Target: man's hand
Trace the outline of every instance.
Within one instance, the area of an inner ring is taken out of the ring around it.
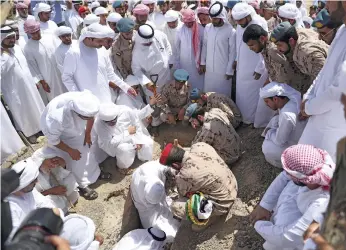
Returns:
[[[56,186],[50,189],[49,188],[49,193],[53,195],[65,195],[67,191],[66,187],[62,185],[58,185],[60,186]]]
[[[320,250],[334,250],[334,249],[324,238],[324,237],[319,234],[313,234],[311,237],[311,238],[317,246],[317,249]]]
[[[259,80],[261,78],[261,74],[260,74],[256,72],[254,72],[253,75],[255,80]]]
[[[129,134],[131,135],[136,133],[136,127],[134,126],[129,126],[128,129]]]
[[[178,114],[178,118],[181,122],[184,118],[185,112],[185,109],[184,108],[180,109],[180,110]]]
[[[205,73],[206,71],[206,65],[200,65],[198,71],[198,72],[200,75]]]
[[[137,151],[141,150],[143,145],[141,144],[137,144],[136,146],[136,150],[139,150]]]
[[[153,119],[152,116],[148,116],[146,119],[147,123],[150,124],[151,124]]]
[[[53,236],[46,236],[45,238],[45,242],[48,243],[49,243],[54,246],[56,250],[70,250],[70,246],[68,241],[64,239],[63,238],[56,235],[51,235]]]
[[[40,80],[40,84],[41,84],[45,92],[50,93],[50,88],[48,84],[45,80]]]
[[[271,212],[265,209],[259,205],[257,205],[257,206],[254,210],[250,215],[250,222],[253,224],[259,220],[269,220],[271,216]]]
[[[226,80],[228,80],[232,79],[233,76],[231,75],[226,74],[225,77]]]
[[[305,113],[305,105],[307,101],[308,100],[304,100],[304,102],[303,100],[300,106],[300,108],[299,119],[301,120],[305,120],[310,117],[310,116]]]
[[[232,65],[232,69],[235,70],[236,70],[237,66],[237,61],[234,61]]]
[[[81,156],[80,150],[79,152],[77,149],[70,148],[68,151],[68,153],[72,159],[76,161],[80,160]]]
[[[307,239],[311,238],[312,234],[316,232],[319,228],[319,223],[315,221],[313,221],[305,232],[304,231],[303,238],[305,242]]]
[[[176,121],[174,115],[170,113],[170,114],[167,115],[167,123],[170,124],[176,124]]]
[[[263,85],[263,87],[270,83],[270,81],[269,76]]]
[[[100,246],[103,244],[104,240],[103,236],[99,234],[95,234],[94,239],[99,242]]]
[[[136,89],[134,89],[131,87],[130,87],[127,92],[129,95],[136,97],[137,96],[137,92],[134,90]]]
[[[111,82],[109,82],[109,86],[115,91],[120,89],[115,83]]]
[[[87,143],[89,147],[90,148],[92,144],[91,136],[91,133],[85,133],[84,144],[83,143],[84,147]]]
[[[162,98],[160,94],[158,94],[155,96],[150,97],[149,103],[150,105],[154,105],[160,102],[161,102]]]

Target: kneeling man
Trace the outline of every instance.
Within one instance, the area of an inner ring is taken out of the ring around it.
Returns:
[[[112,103],[105,103],[100,106],[100,110],[95,125],[95,130],[98,136],[98,146],[109,155],[117,158],[117,167],[124,170],[120,171],[125,174],[127,173],[127,169],[130,168],[134,161],[136,154],[139,160],[143,161],[152,160],[153,141],[150,137],[148,132],[144,126],[142,126],[134,110],[132,110],[126,106],[116,105]]]

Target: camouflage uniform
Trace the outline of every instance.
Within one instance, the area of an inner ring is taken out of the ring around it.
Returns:
[[[269,33],[273,31],[272,30],[279,24],[278,18],[277,20],[275,17],[273,17],[268,20],[267,21],[268,29]]]
[[[124,39],[122,35],[120,33],[115,39],[111,49],[111,59],[113,66],[114,69],[117,69],[121,76],[122,76],[124,80],[128,75],[133,74],[131,66],[133,46],[134,44],[132,40],[128,40]]]
[[[176,176],[176,184],[180,195],[184,197],[190,192],[194,193],[199,191],[203,193],[205,197],[213,201],[213,215],[222,215],[228,213],[236,198],[238,189],[236,178],[228,167],[212,146],[202,142],[200,142],[192,145],[190,151],[185,152],[182,162],[182,167],[180,171]],[[179,215],[176,217],[182,217],[185,213],[185,203],[177,201],[172,203],[171,207],[174,215]]]
[[[173,115],[177,115],[182,108],[187,108],[189,103],[188,103],[190,92],[190,86],[185,84],[181,90],[176,90],[175,86],[175,82],[164,84],[161,91],[162,100],[160,104],[159,105],[166,114],[172,113]]]
[[[230,98],[225,95],[218,93],[212,92],[208,92],[207,94],[206,92],[207,98],[207,104],[206,111],[210,111],[213,108],[217,108],[221,110],[226,114],[228,119],[231,123],[234,129],[238,127],[242,121],[242,117],[241,113],[239,109],[236,105]]]
[[[241,155],[241,140],[239,136],[231,124],[225,112],[217,108],[212,108],[209,112],[205,113],[203,126],[198,132],[193,141],[192,140],[192,145],[198,142],[204,142],[212,146],[223,160],[229,165],[237,161]]]

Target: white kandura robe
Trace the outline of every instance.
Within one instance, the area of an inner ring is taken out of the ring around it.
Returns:
[[[113,67],[107,52],[104,47],[98,49],[87,47],[82,41],[77,44],[72,46],[67,52],[65,57],[62,78],[64,84],[69,91],[82,91],[86,89],[91,91],[98,98],[101,103],[113,102],[111,92],[115,91],[109,87],[109,82],[112,81],[121,89],[126,93],[130,87],[118,77],[114,72]]]
[[[169,60],[172,54],[172,50],[166,35],[162,31],[155,30],[155,35],[152,44],[149,46],[144,46],[136,42],[133,49],[132,58],[132,62],[131,66],[134,74],[139,80],[142,86],[143,86],[149,82],[154,82],[156,79],[156,77],[149,77],[156,74],[159,76],[158,77],[156,84],[159,93],[164,84],[168,83],[171,79],[169,64]]]
[[[343,106],[340,101],[341,94],[346,88],[346,29],[344,24],[339,29],[330,47],[327,59],[322,69],[312,85],[303,98],[308,100],[305,105],[305,110],[306,114],[311,115],[304,131],[299,141],[299,144],[310,144],[327,151],[335,162],[336,158],[336,146],[338,141],[342,138],[346,136],[346,119],[345,121]]]
[[[28,39],[28,35],[25,33],[24,28],[24,24],[26,20],[35,20],[35,17],[31,15],[27,15],[29,16],[25,19],[19,16],[18,17],[18,28],[20,37],[24,39],[25,41],[26,43]]]
[[[44,103],[46,104],[50,101],[55,97],[67,91],[62,83],[61,74],[58,69],[56,62],[55,56],[55,52],[56,48],[52,40],[52,35],[42,35],[42,38],[38,41],[33,40],[29,39],[24,49],[24,54],[27,60],[28,65],[31,73],[34,79],[34,83],[37,83],[41,80],[45,80],[50,88],[50,93],[45,92],[42,87],[40,84],[40,93]]]
[[[131,167],[137,154],[139,160],[143,161],[152,160],[153,145],[153,141],[145,127],[142,126],[136,114],[136,112],[125,106],[116,106],[121,111],[117,117],[117,121],[115,126],[110,126],[98,118],[95,122],[95,131],[98,137],[98,144],[101,149],[106,152],[109,156],[116,157],[117,161],[117,167],[125,169]],[[129,134],[128,129],[129,126],[136,126],[136,133],[132,135]],[[136,150],[136,145],[141,143],[142,147],[140,150]]]
[[[41,126],[43,134],[47,137],[48,142],[48,146],[53,148],[66,162],[67,169],[73,173],[76,180],[79,185],[79,187],[84,188],[93,183],[96,182],[100,174],[100,169],[91,150],[88,145],[84,145],[86,121],[78,117],[77,113],[70,109],[68,103],[75,98],[76,93],[70,92],[72,93],[66,93],[56,98],[49,103],[45,109],[41,117]],[[53,146],[58,144],[62,141],[73,149],[77,149],[81,154],[81,158],[77,161],[72,160],[69,154]]]
[[[166,179],[165,173],[167,167],[162,165],[157,161],[150,161],[142,165],[133,173],[130,188],[133,202],[139,214],[142,226],[145,228],[153,227],[161,230],[165,232],[168,242],[172,242],[180,225],[179,221],[173,218],[173,214],[170,210],[171,199],[167,196],[165,194],[159,204],[152,204],[147,200],[146,195],[144,191],[146,185],[148,181],[152,181],[155,179],[160,179],[165,185]]]
[[[71,14],[69,17],[69,25],[72,29],[73,33],[73,38],[77,38],[77,29],[79,25],[83,22],[83,20],[80,16],[78,12],[73,8]]]
[[[150,14],[149,13],[148,20],[149,21],[155,24],[156,28],[157,29],[161,31],[164,29],[164,26],[166,22],[166,20],[163,14],[159,12],[155,12],[155,11]]]
[[[14,128],[10,119],[2,103],[1,104],[1,138],[0,136],[1,142],[1,164],[5,161],[7,157],[18,152],[20,150],[25,146],[21,139]]]
[[[243,34],[246,28],[243,28],[239,25],[237,25],[236,32],[236,43],[237,55],[236,59],[237,63],[236,90],[236,103],[240,110],[243,118],[243,122],[247,124],[254,123],[255,119],[256,112],[259,100],[259,91],[262,86],[267,79],[267,74],[263,74],[259,80],[255,80],[253,75],[260,60],[263,60],[260,55],[250,50],[247,44],[242,41]],[[268,28],[267,23],[261,16],[255,15],[249,25],[254,24],[258,24],[268,32]],[[269,121],[271,117],[267,120]]]
[[[229,97],[231,96],[232,85],[232,81],[226,79],[226,75],[233,75],[234,71],[232,67],[236,57],[236,33],[232,25],[228,23],[224,23],[224,25],[220,27],[215,27],[211,24],[207,24],[205,28],[204,35],[202,51],[202,57],[201,64],[206,66],[204,89],[205,92],[213,92],[220,93],[224,94]]]
[[[72,40],[72,44],[70,45],[65,45],[65,44],[61,42],[59,46],[56,49],[55,53],[55,57],[57,65],[58,68],[61,74],[63,73],[64,61],[67,51],[69,50],[71,46],[76,46],[75,44],[79,43],[78,42],[77,40]]]
[[[50,20],[46,22],[40,22],[40,26],[41,34],[42,36],[47,35],[51,36],[51,38],[55,47],[55,48],[61,43],[60,39],[56,36],[55,32],[58,27],[56,23],[53,21]]]
[[[295,184],[285,172],[281,172],[275,179],[269,187],[263,197],[259,205],[269,211],[274,211],[270,221],[257,221],[255,224],[255,229],[266,241],[262,247],[266,250],[292,250],[303,249],[304,243],[302,236],[313,220],[313,215],[317,213],[324,212],[328,204],[329,198],[329,191],[323,190],[322,187],[312,190],[311,190],[306,187],[300,187]]]
[[[12,231],[11,235],[13,236],[22,222],[30,212],[38,208],[55,208],[54,204],[47,198],[40,193],[34,188],[32,192],[26,193],[21,196],[17,196],[12,194],[5,198],[9,202],[12,220]]]
[[[196,59],[194,52],[192,38],[192,28],[189,28],[183,25],[176,35],[175,46],[173,50],[175,56],[174,69],[185,69],[189,73],[189,77],[188,82],[192,88],[190,89],[197,88],[203,91],[204,87],[204,74],[200,75],[198,72],[199,65]],[[201,24],[197,23],[199,31],[199,46],[198,57],[201,58],[201,54],[203,42],[203,38],[204,34],[203,32],[204,28]]]
[[[272,118],[266,129],[269,127],[271,128],[266,132],[265,139],[262,145],[262,151],[264,155],[267,162],[276,167],[282,167],[281,162],[281,156],[284,150],[290,146],[297,144],[300,137],[306,125],[306,121],[300,121],[298,117],[299,111],[296,102],[291,100],[287,102],[283,108],[279,110],[279,115]]]
[[[26,137],[32,136],[40,131],[40,116],[44,109],[44,104],[37,89],[35,82],[31,74],[25,57],[21,48],[17,44],[10,50],[10,54],[4,53],[1,54],[1,72],[2,78],[1,91],[15,121],[16,128],[24,133]]]

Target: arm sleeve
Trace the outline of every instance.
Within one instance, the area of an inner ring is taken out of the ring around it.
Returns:
[[[291,117],[295,114],[288,114],[284,112],[283,113],[279,115],[279,125],[277,129],[270,129],[267,133],[265,138],[271,141],[275,144],[279,146],[281,146],[288,142],[290,138],[291,132],[294,130],[296,122],[295,118]]]
[[[69,92],[78,91],[80,91],[74,79],[74,72],[76,71],[77,65],[77,55],[69,51],[66,55],[64,61],[62,76],[62,81]]]
[[[255,72],[261,74],[261,75],[264,74],[264,73],[266,69],[265,62],[262,54],[260,52],[259,55],[260,56],[259,60],[255,69]]]
[[[170,60],[173,54],[172,49],[172,47],[167,37],[167,35],[162,32],[163,40],[164,45],[165,49],[166,50],[169,57]]]
[[[137,114],[138,118],[142,120],[143,119],[144,119],[152,114],[154,111],[149,104],[147,105],[143,108],[137,111]]]
[[[176,69],[180,69],[181,65],[180,67],[180,56],[181,40],[181,35],[180,30],[179,30],[176,35],[175,40],[175,50],[173,56],[174,54],[174,62],[175,60],[174,67]]]
[[[136,76],[141,84],[142,85],[149,84],[147,83],[152,82],[147,76],[143,73],[142,68],[140,64],[140,60],[137,60],[138,56],[136,52],[136,47],[135,47],[132,55],[132,59],[131,66],[133,74]]]
[[[199,143],[197,142],[202,142],[206,143],[210,145],[213,145],[214,139],[213,141],[214,135],[210,130],[203,127],[202,127],[200,131],[198,132],[193,140],[192,144]]]
[[[289,225],[275,225],[270,221],[259,221],[255,223],[255,229],[265,240],[274,245],[279,246],[283,248],[294,247],[303,244],[303,240],[302,236],[309,226],[313,220],[313,215],[318,211],[324,211],[328,203],[326,198],[320,198],[315,201],[311,204],[300,219]]]
[[[44,134],[47,138],[48,142],[48,144],[54,146],[59,144],[60,142],[60,136],[63,130],[61,123],[57,121],[47,118],[49,124],[46,125],[42,130]]]
[[[340,101],[341,94],[346,88],[346,60],[341,64],[340,70],[335,78],[335,81],[331,85],[327,87],[325,91],[320,94],[320,95],[310,99],[305,103],[305,110],[306,114],[311,115],[319,115],[329,111],[341,104]]]
[[[304,59],[304,64],[308,73],[312,78],[312,79],[316,79],[316,78],[323,67],[325,63],[326,59],[326,55],[325,55],[320,51],[315,51],[317,52],[307,54],[306,59],[305,61]]]
[[[15,62],[14,58],[13,58],[9,55],[5,53],[4,52],[1,56],[1,75],[6,74],[15,66]]]
[[[201,63],[199,64],[203,65],[206,65],[207,49],[208,34],[207,29],[208,31],[208,27],[207,26],[204,30],[204,34],[202,48],[201,59]]]
[[[169,96],[169,83],[168,83],[164,85],[161,92],[161,105],[160,105],[165,113],[167,114],[171,113],[171,111],[168,104]]]
[[[228,45],[229,49],[228,62],[226,70],[226,74],[229,75],[233,75],[234,73],[234,71],[232,67],[234,60],[235,62],[236,56],[236,33],[234,29],[232,27],[232,33],[230,37],[229,38],[229,43]]]
[[[130,86],[122,80],[114,73],[114,69],[110,60],[109,56],[107,56],[105,57],[106,63],[106,67],[108,79],[111,82],[115,83],[120,89],[126,93],[127,93],[128,89],[129,91]]]
[[[25,45],[24,52],[27,62],[28,66],[32,76],[33,76],[35,83],[37,83],[42,80],[44,80],[42,75],[39,69],[39,67],[35,59],[35,58],[29,49]]]
[[[268,210],[268,211],[272,211],[276,205],[279,197],[281,193],[291,179],[289,178],[285,172],[281,172],[274,180],[269,187],[265,193],[260,203],[260,206]]]

